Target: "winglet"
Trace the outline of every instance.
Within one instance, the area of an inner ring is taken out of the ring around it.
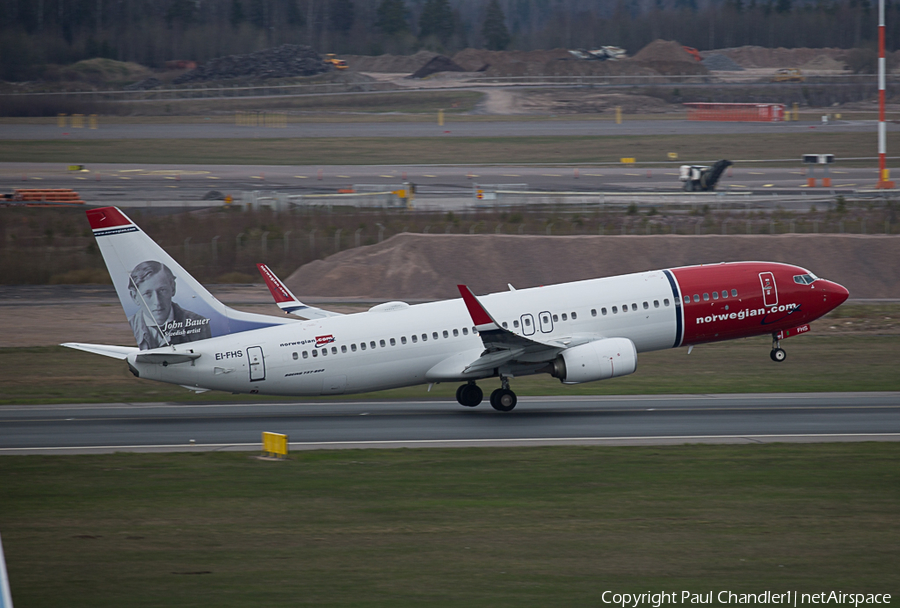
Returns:
[[[477,331],[482,332],[495,330],[499,330],[499,325],[481,304],[469,288],[465,285],[459,285],[457,286],[464,301]]]
[[[301,302],[296,297],[278,277],[270,270],[266,264],[258,263],[257,267],[263,278],[270,292],[279,308],[287,314],[292,314],[307,319],[315,319],[324,318],[332,316],[341,316],[340,313],[336,313],[313,307],[308,306]]]
[[[268,267],[266,264],[258,263],[257,267],[277,305],[285,312],[288,313],[303,307],[299,301],[286,286]]]

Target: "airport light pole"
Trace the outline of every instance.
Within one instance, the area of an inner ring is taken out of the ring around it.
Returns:
[[[878,63],[878,85],[879,107],[878,140],[879,172],[879,178],[876,188],[881,189],[894,189],[894,182],[889,181],[889,172],[886,166],[886,134],[885,111],[886,84],[885,67],[885,0],[879,0],[879,14],[878,37],[879,50]]]

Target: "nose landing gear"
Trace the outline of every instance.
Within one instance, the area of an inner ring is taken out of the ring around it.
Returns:
[[[786,353],[780,346],[780,342],[777,338],[773,337],[772,349],[770,353],[770,358],[775,362],[783,362],[786,358]]]

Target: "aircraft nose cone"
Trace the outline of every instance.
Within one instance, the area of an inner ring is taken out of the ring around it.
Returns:
[[[849,291],[841,285],[827,280],[825,288],[830,298],[830,302],[834,307],[838,306],[847,300],[849,296]]]

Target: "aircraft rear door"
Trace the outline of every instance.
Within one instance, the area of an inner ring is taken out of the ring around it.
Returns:
[[[774,276],[772,272],[761,272],[759,276],[763,293],[764,302],[764,306],[769,307],[777,305],[778,301],[777,289]]]
[[[250,381],[253,382],[261,381],[265,380],[265,366],[262,348],[258,346],[247,347],[247,354],[249,363],[250,375]]]

